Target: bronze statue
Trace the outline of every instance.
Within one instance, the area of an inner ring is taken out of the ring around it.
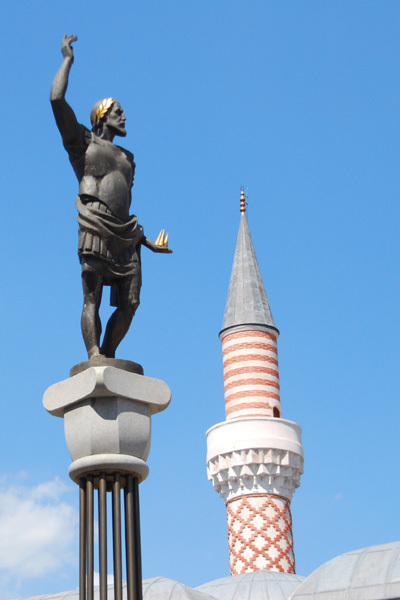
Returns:
[[[79,194],[76,201],[78,212],[79,233],[78,254],[82,268],[84,303],[81,320],[82,333],[89,359],[98,356],[115,357],[115,351],[127,332],[139,303],[141,283],[141,267],[140,252],[142,244],[154,252],[168,253],[172,252],[168,247],[168,235],[162,230],[155,242],[144,236],[143,229],[137,222],[137,217],[129,214],[135,168],[134,155],[112,142],[115,136],[126,137],[125,117],[119,103],[111,97],[95,103],[90,115],[92,126],[92,131],[79,124],[73,111],[65,99],[70,70],[74,60],[72,44],[78,37],[64,35],[62,46],[63,62],[53,81],[50,98],[54,115],[62,140],[79,183]],[[111,286],[112,305],[117,307],[108,322],[102,345],[100,347],[101,325],[99,311],[104,284]]]

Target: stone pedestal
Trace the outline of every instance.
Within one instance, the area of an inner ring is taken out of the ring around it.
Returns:
[[[171,393],[169,388],[163,381],[111,366],[91,366],[79,372],[79,365],[72,370],[78,373],[66,380],[55,384],[48,388],[44,395],[43,401],[45,409],[52,415],[64,418],[66,442],[73,461],[69,470],[70,477],[77,483],[86,474],[96,475],[101,472],[110,473],[130,474],[142,481],[148,476],[148,468],[146,461],[150,450],[151,430],[151,415],[166,409],[171,399]],[[90,365],[91,361],[86,361],[85,366]]]
[[[44,393],[43,405],[50,414],[64,419],[66,441],[72,460],[69,470],[70,477],[80,486],[80,573],[79,594],[80,600],[94,598],[94,491],[98,490],[98,525],[100,596],[102,600],[107,599],[107,495],[112,497],[112,515],[114,578],[115,599],[122,600],[122,531],[125,530],[125,545],[127,592],[127,600],[142,600],[139,499],[138,484],[147,477],[149,471],[146,461],[150,450],[151,432],[151,415],[164,410],[171,400],[171,393],[164,381],[144,376],[142,367],[136,363],[100,357],[79,364],[72,368],[70,378],[53,385]],[[124,495],[124,512],[121,507],[121,491]]]

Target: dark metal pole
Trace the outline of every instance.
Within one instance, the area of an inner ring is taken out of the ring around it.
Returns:
[[[137,600],[135,596],[134,575],[135,577],[134,564],[134,536],[133,513],[133,483],[131,475],[126,477],[125,496],[125,524],[126,546],[126,563],[127,585],[127,600]]]
[[[126,536],[127,581],[128,583],[128,593],[127,600],[142,600],[142,584],[141,561],[140,534],[139,512],[138,479],[128,475],[126,479],[125,498],[125,514]]]
[[[107,491],[107,482],[105,473],[102,473],[99,478],[99,489],[98,493],[99,507],[99,567],[100,589],[100,600],[107,600],[107,501],[106,497]]]
[[[122,600],[122,559],[121,536],[121,508],[120,491],[121,489],[120,476],[117,472],[114,476],[112,491],[112,504],[113,524],[114,566],[114,596],[115,600]]]
[[[83,477],[80,481],[80,507],[79,526],[80,530],[79,543],[79,600],[86,600],[86,481]]]
[[[94,600],[94,588],[93,584],[94,570],[94,556],[93,558],[94,550],[93,543],[94,539],[93,534],[93,523],[94,519],[93,502],[93,476],[88,476],[87,479],[86,489],[87,511],[87,521],[86,525],[87,539],[87,600]]]
[[[125,527],[127,591],[127,600],[142,600],[142,577],[139,500],[139,483],[137,478],[127,474],[125,481]],[[80,480],[80,557],[79,600],[94,600],[94,478],[92,474]],[[122,600],[122,556],[121,523],[121,477],[120,473],[115,473],[112,485],[113,556],[114,562],[114,600]],[[99,600],[107,600],[107,478],[105,473],[101,473],[99,477],[98,492],[99,514],[99,556],[100,590]]]
[[[133,478],[133,493],[134,515],[134,536],[135,556],[136,578],[135,576],[136,594],[136,600],[142,600],[142,575],[141,552],[140,523],[139,496],[139,483],[137,477]]]

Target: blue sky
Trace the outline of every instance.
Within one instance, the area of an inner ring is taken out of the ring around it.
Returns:
[[[173,401],[167,411],[154,417],[149,479],[141,485],[143,576],[163,575],[192,586],[229,574],[225,508],[206,478],[204,431],[224,418],[221,346],[217,336],[221,327],[239,221],[240,185],[248,196],[248,220],[271,308],[281,335],[279,342],[282,416],[302,425],[306,470],[292,503],[297,572],[303,576],[341,552],[399,539],[398,509],[399,276],[400,3],[393,1],[308,1],[228,0],[125,2],[12,2],[3,7],[0,46],[2,69],[2,237],[2,410],[0,448],[0,581],[4,599],[75,588],[78,584],[76,524],[77,488],[68,478],[69,455],[65,446],[62,421],[47,414],[41,403],[46,387],[67,377],[71,366],[86,358],[79,325],[81,305],[80,267],[77,258],[76,181],[58,134],[48,100],[50,85],[61,62],[61,38],[65,32],[79,35],[67,98],[82,123],[88,125],[93,102],[111,95],[120,101],[127,117],[125,147],[134,152],[137,165],[132,209],[152,240],[162,227],[169,231],[173,256],[154,255],[144,249],[142,303],[117,356],[142,363],[147,375],[164,379],[172,389]]]

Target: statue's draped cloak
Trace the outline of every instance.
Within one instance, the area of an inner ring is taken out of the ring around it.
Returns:
[[[78,211],[79,235],[78,254],[81,261],[90,258],[95,258],[104,263],[108,278],[111,279],[132,275],[140,276],[140,244],[143,238],[143,230],[137,221],[137,217],[132,215],[124,222],[116,217],[105,204],[95,198],[84,196],[78,196],[76,203]]]

